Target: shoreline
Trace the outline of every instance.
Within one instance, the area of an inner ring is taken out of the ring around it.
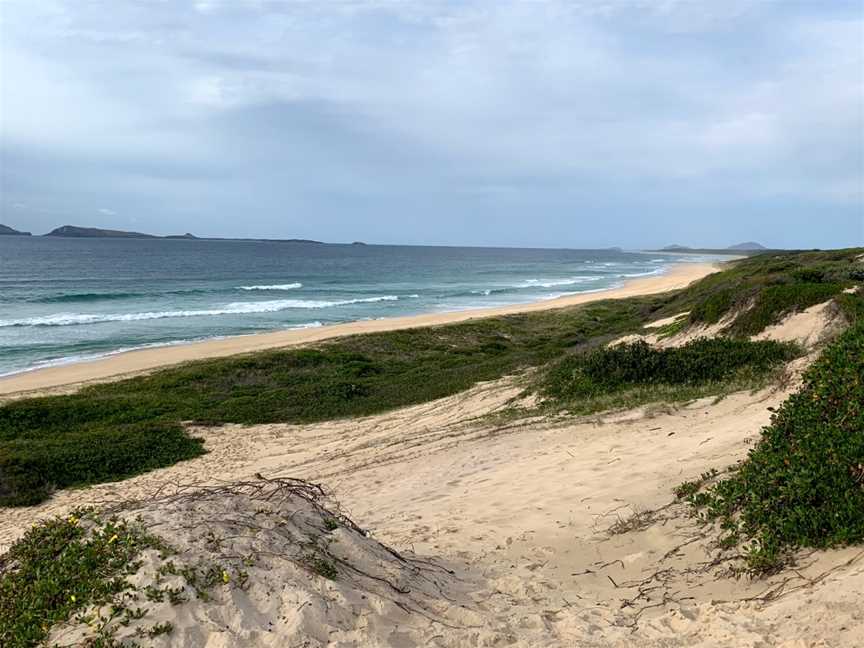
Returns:
[[[549,300],[505,306],[357,321],[312,328],[286,330],[210,339],[201,341],[133,350],[68,364],[25,371],[0,378],[0,397],[13,397],[39,391],[82,386],[89,383],[116,380],[190,361],[230,356],[278,348],[304,345],[345,336],[456,323],[482,318],[555,309],[607,299],[617,299],[665,292],[682,288],[720,269],[720,263],[678,263],[670,266],[664,274],[628,280],[621,287],[576,294]]]

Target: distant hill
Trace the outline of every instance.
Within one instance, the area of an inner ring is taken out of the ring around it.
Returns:
[[[138,239],[184,240],[256,241],[263,241],[287,243],[324,244],[318,241],[303,239],[263,239],[239,238],[235,239],[229,238],[208,238],[198,237],[188,232],[181,235],[158,236],[144,233],[136,232],[64,225],[55,229],[43,236],[52,237],[81,238],[115,238]],[[0,230],[0,234],[5,233],[18,233],[8,228],[12,231],[6,232]]]
[[[745,242],[730,246],[726,249],[732,250],[741,251],[760,251],[769,249],[759,243],[750,241],[751,242]]]
[[[755,242],[746,242],[724,248],[696,248],[675,244],[666,246],[659,250],[648,250],[654,252],[664,252],[686,254],[740,255],[747,256],[751,256],[772,250],[761,245]]]
[[[31,232],[25,232],[16,230],[6,225],[0,224],[0,235],[10,235],[31,236]]]
[[[159,238],[152,235],[136,232],[83,227],[67,225],[56,228],[44,236],[78,238],[144,238],[146,239]]]

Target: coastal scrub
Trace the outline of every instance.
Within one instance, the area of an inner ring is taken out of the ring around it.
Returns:
[[[701,482],[684,485],[679,491],[707,521],[719,520],[725,533],[719,544],[729,547],[741,544],[748,569],[755,574],[776,571],[798,547],[823,547],[864,542],[864,320],[856,324],[825,350],[820,359],[805,373],[803,386],[774,413],[771,424],[763,429],[760,440],[747,457],[732,473],[704,489]]]

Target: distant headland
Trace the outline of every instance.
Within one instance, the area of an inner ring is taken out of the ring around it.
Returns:
[[[724,248],[695,248],[687,246],[675,244],[666,246],[658,250],[651,250],[651,251],[689,254],[742,254],[748,256],[770,251],[771,250],[757,242],[750,241],[741,243]]]
[[[170,240],[197,240],[252,241],[266,241],[292,243],[317,244],[323,244],[322,242],[308,239],[271,239],[200,237],[188,232],[184,234],[161,236],[139,232],[64,225],[53,230],[43,236],[50,237],[71,238],[153,239]],[[0,233],[19,233],[9,228],[10,232],[4,232],[0,228]]]
[[[27,236],[31,236],[30,232],[19,231],[6,225],[0,224],[0,235],[8,235]]]

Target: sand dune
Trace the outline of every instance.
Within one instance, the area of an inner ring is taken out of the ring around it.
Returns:
[[[582,419],[528,420],[497,426],[477,417],[502,407],[520,393],[511,380],[480,385],[464,394],[379,416],[311,425],[272,425],[195,430],[206,439],[209,455],[119,483],[60,493],[36,509],[8,510],[0,524],[0,542],[10,542],[39,516],[64,511],[76,504],[148,497],[168,483],[205,484],[286,474],[324,482],[349,514],[377,538],[409,556],[437,561],[455,569],[460,579],[441,583],[457,609],[424,598],[424,605],[441,615],[434,620],[359,598],[349,582],[321,590],[320,583],[286,590],[285,597],[321,597],[335,607],[330,615],[311,605],[265,642],[256,624],[274,613],[274,601],[265,604],[266,581],[214,603],[164,610],[188,645],[431,646],[782,646],[786,647],[860,645],[864,640],[864,615],[858,603],[864,587],[864,551],[850,549],[803,556],[798,570],[755,582],[730,578],[710,543],[709,534],[672,501],[671,487],[712,467],[722,469],[743,456],[776,405],[786,398],[793,385],[752,394],[740,392],[714,404],[709,398],[680,408],[661,406]],[[296,567],[269,565],[273,576],[298,581]],[[368,558],[354,554],[364,567]]]

